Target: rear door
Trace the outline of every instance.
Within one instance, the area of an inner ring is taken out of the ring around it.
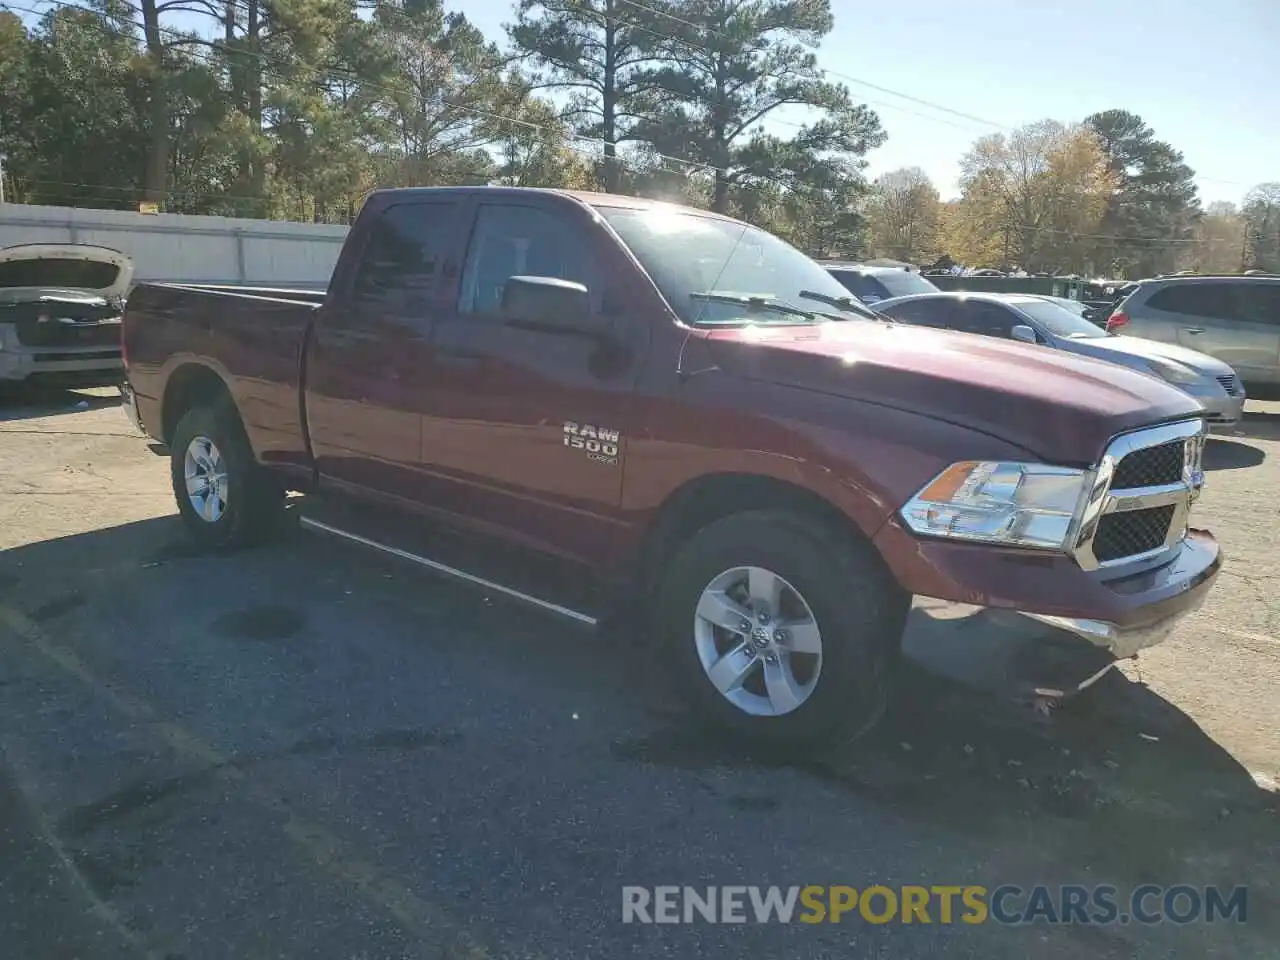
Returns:
[[[1277,359],[1280,355],[1280,325],[1269,302],[1268,285],[1249,281],[1223,280],[1172,284],[1156,292],[1147,300],[1146,307],[1174,324],[1178,344],[1206,353],[1232,366],[1244,382],[1268,383],[1277,381]]]
[[[398,203],[387,208],[371,226],[347,290],[336,290],[317,318],[307,358],[306,409],[313,452],[323,479],[357,493],[382,495],[420,503],[426,492],[420,469],[422,415],[427,396],[431,332],[441,306],[456,283],[462,201],[452,199]]]
[[[883,312],[897,320],[915,325],[943,329],[956,329],[954,325],[953,310],[957,302],[956,299],[943,297],[924,297],[917,299],[913,299],[881,308]]]
[[[1013,326],[1026,322],[1010,309],[1000,304],[982,300],[964,299],[955,301],[949,325],[953,329],[986,336],[1007,339],[1011,338]]]
[[[435,326],[431,401],[423,433],[422,464],[432,479],[435,505],[459,518],[528,545],[588,564],[605,560],[618,524],[626,443],[624,428],[642,350],[634,345],[643,338],[641,319],[627,314],[625,306],[609,306],[601,246],[613,242],[587,211],[562,198],[482,201],[478,205],[456,297]],[[504,284],[511,276],[544,276],[584,283],[592,293],[593,317],[616,338],[601,338],[508,324],[500,311]]]

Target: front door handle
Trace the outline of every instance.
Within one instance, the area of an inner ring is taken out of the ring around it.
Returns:
[[[1197,335],[1205,333],[1205,328],[1192,327],[1183,328],[1183,332],[1192,335]]]

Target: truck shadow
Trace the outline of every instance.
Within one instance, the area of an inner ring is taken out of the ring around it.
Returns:
[[[895,698],[880,724],[864,739],[816,760],[799,760],[774,751],[747,750],[697,733],[693,718],[682,717],[655,734],[617,745],[614,752],[625,759],[690,768],[732,767],[792,771],[871,800],[896,813],[979,838],[994,851],[1026,850],[1028,860],[1045,856],[1066,871],[1085,868],[1097,876],[1166,883],[1174,876],[1211,874],[1216,882],[1267,884],[1275,879],[1275,817],[1280,804],[1274,785],[1248,771],[1180,709],[1145,685],[1114,669],[1089,688],[1046,714],[1021,697],[1028,647],[1010,652],[956,677],[953,648],[986,631],[981,615],[968,625],[928,623],[917,609],[908,633],[910,654],[897,681]],[[920,632],[932,633],[931,644],[909,643]]]
[[[1266,457],[1266,452],[1250,444],[1211,435],[1205,448],[1203,456],[1203,465],[1206,470],[1217,471],[1238,469],[1252,467],[1262,463]]]
[[[113,388],[109,390],[97,388],[83,391],[56,388],[40,385],[0,385],[0,422],[21,420],[111,407],[120,405],[119,393]]]
[[[1274,404],[1269,404],[1270,409],[1265,410],[1253,409],[1247,409],[1242,418],[1235,428],[1237,434],[1253,439],[1272,440],[1280,439],[1280,410],[1276,409]]]
[[[1277,797],[1176,706],[1143,684],[1113,671],[1074,700],[1046,715],[1016,697],[1013,681],[1033,670],[1039,649],[1034,636],[1012,634],[976,616],[946,621],[919,607],[912,613],[907,647],[911,656],[901,670],[893,703],[880,724],[866,738],[815,759],[775,751],[749,750],[713,735],[672,701],[669,682],[650,656],[636,656],[636,638],[609,631],[594,640],[550,622],[531,625],[528,611],[453,588],[447,598],[459,628],[421,642],[449,646],[451,655],[497,658],[535,684],[543,680],[574,701],[590,702],[599,717],[601,760],[691,771],[729,810],[782,810],[796,792],[823,789],[856,796],[905,817],[978,838],[1005,852],[1027,850],[1070,871],[1087,868],[1099,877],[1178,883],[1190,872],[1265,886],[1274,875]],[[156,584],[176,582],[148,576],[153,569],[175,563],[220,563],[187,548],[174,517],[165,517],[11,549],[0,573],[0,604],[17,606],[52,632],[69,612],[91,619],[96,592],[136,590],[158,609],[182,603]],[[270,582],[277,570],[332,564],[340,581],[389,605],[413,603],[430,577],[402,564],[382,566],[357,549],[293,531],[278,544],[253,553],[253,576]],[[272,597],[277,607],[305,609],[316,595],[301,588]],[[266,632],[294,635],[306,625],[293,617]],[[230,622],[223,616],[208,626],[221,637]],[[770,820],[773,835],[786,831],[786,817]],[[228,617],[244,599],[228,594]],[[400,586],[389,586],[385,571],[393,571]],[[725,773],[701,779],[701,770]]]

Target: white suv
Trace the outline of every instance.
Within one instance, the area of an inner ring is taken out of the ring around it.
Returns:
[[[1249,395],[1257,399],[1280,399],[1280,277],[1228,276],[1186,276],[1142,281],[1134,292],[1121,302],[1106,322],[1109,331],[1182,345],[1213,356],[1231,366],[1245,384]]]

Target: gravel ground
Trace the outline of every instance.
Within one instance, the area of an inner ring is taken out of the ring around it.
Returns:
[[[1253,404],[1240,434],[1210,444],[1210,480],[1195,521],[1216,531],[1230,558],[1211,601],[1173,637],[1046,719],[1012,700],[999,684],[1019,644],[993,643],[992,666],[959,676],[935,653],[947,627],[917,616],[911,647],[924,658],[906,671],[896,706],[871,739],[821,763],[745,757],[701,734],[669,701],[644,652],[299,530],[263,549],[224,558],[194,556],[180,536],[165,469],[105,392],[46,395],[0,409],[0,940],[15,958],[435,958],[688,956],[905,957],[1274,957],[1280,848],[1274,778],[1280,777],[1280,555],[1272,545],[1279,529],[1280,405]],[[1022,884],[1248,884],[1248,922],[1139,925],[866,924],[623,925],[623,884],[840,884]]]

